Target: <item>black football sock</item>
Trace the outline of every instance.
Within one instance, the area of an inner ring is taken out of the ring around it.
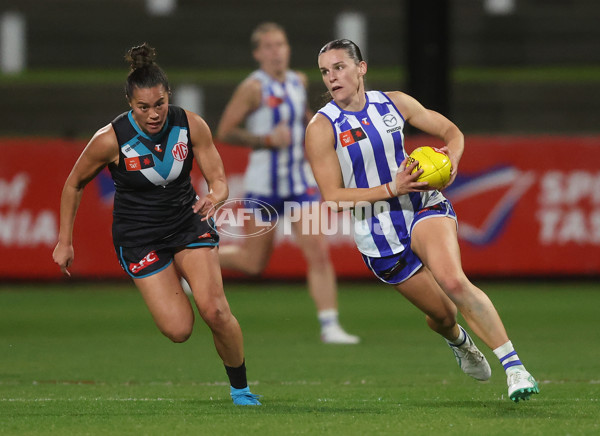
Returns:
[[[242,389],[247,387],[247,380],[246,373],[245,360],[240,367],[231,367],[224,365],[232,387],[236,389]]]

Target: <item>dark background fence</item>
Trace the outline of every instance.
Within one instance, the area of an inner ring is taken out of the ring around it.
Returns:
[[[385,90],[406,89],[407,31],[407,0],[342,1],[226,0],[215,2],[179,0],[175,12],[167,17],[148,14],[144,0],[1,0],[0,12],[17,11],[25,16],[27,29],[27,73],[0,77],[0,90],[6,103],[0,107],[1,136],[32,135],[86,136],[127,108],[123,95],[122,84],[127,72],[122,56],[130,46],[147,41],[158,49],[160,63],[170,75],[174,89],[187,82],[202,87],[204,94],[204,116],[214,130],[225,104],[238,81],[254,67],[249,45],[249,34],[257,23],[267,20],[277,21],[287,29],[293,51],[292,66],[311,74],[311,103],[315,110],[324,89],[316,72],[316,53],[324,43],[334,38],[334,22],[340,11],[362,12],[366,18],[368,42],[366,50],[371,71],[367,85]],[[484,0],[448,0],[450,69],[449,115],[468,133],[578,134],[598,132],[599,99],[592,96],[600,95],[600,3],[593,0],[514,0],[514,11],[509,14],[492,14],[486,10]]]

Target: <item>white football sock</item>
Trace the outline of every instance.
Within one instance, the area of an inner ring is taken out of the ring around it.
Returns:
[[[452,345],[456,347],[458,347],[462,345],[466,342],[467,335],[464,329],[459,325],[458,324],[459,330],[459,336],[453,341],[446,339],[447,342]]]
[[[504,368],[507,373],[513,370],[520,369],[525,370],[524,366],[520,360],[510,340],[509,341],[497,348],[493,350],[494,354],[497,356]]]
[[[338,325],[338,313],[337,309],[327,309],[318,312],[318,318],[322,329],[327,327],[332,326]]]

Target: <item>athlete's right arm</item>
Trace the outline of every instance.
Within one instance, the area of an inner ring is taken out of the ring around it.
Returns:
[[[403,164],[397,173],[401,175],[395,179],[396,183],[392,188],[388,183],[370,188],[345,188],[343,181],[342,172],[335,148],[335,141],[334,132],[330,123],[325,116],[317,113],[310,122],[307,128],[305,142],[306,154],[323,198],[332,209],[341,210],[355,207],[360,202],[374,203],[378,201],[405,194],[419,189],[427,183],[416,182],[416,178],[420,175],[422,171],[410,174],[417,164],[413,163],[407,167]],[[389,191],[395,187],[393,194]]]
[[[245,119],[254,111],[260,107],[262,96],[261,85],[259,81],[255,79],[247,79],[238,86],[231,99],[227,105],[219,123],[217,130],[217,138],[221,141],[232,144],[244,146],[252,148],[277,148],[286,147],[290,144],[291,136],[288,126],[283,123],[278,124],[268,135],[257,135],[249,131],[241,126]]]
[[[72,237],[76,213],[82,197],[84,187],[110,162],[118,163],[118,146],[117,139],[112,126],[108,125],[98,131],[89,142],[76,162],[64,185],[61,197],[60,212],[60,221],[58,241],[53,253],[53,259],[59,266],[64,275],[71,276],[67,268],[72,264],[74,256]]]

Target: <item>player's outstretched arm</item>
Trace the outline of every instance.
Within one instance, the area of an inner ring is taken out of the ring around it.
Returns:
[[[66,181],[61,195],[59,232],[58,241],[53,253],[53,259],[59,266],[64,276],[70,276],[68,269],[72,264],[74,257],[74,253],[72,237],[76,213],[82,197],[84,187],[110,162],[118,163],[118,150],[117,139],[112,126],[108,125],[98,131],[92,138],[76,162]]]

